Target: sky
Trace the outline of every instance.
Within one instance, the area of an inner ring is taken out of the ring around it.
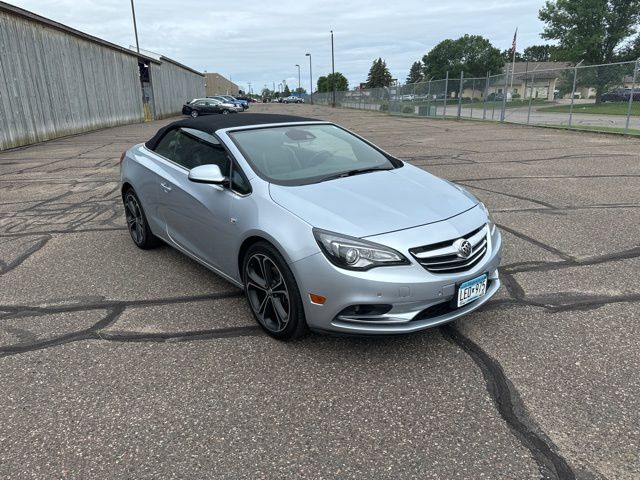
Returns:
[[[449,38],[458,38],[466,33],[483,35],[501,50],[510,48],[516,26],[518,30],[517,49],[521,51],[529,45],[547,43],[538,37],[544,26],[536,17],[545,0],[402,0],[378,2],[371,0],[281,0],[277,2],[246,0],[239,2],[216,2],[201,0],[135,0],[140,47],[166,56],[200,71],[220,73],[246,90],[250,81],[253,92],[259,92],[266,86],[270,89],[284,80],[292,90],[298,86],[298,63],[302,88],[309,89],[309,58],[304,53],[311,53],[314,85],[317,77],[331,72],[331,47],[330,30],[334,30],[335,69],[346,76],[351,87],[365,81],[373,60],[382,56],[394,77],[404,83],[410,67],[440,41]],[[130,0],[9,0],[9,3],[124,47],[135,44]]]

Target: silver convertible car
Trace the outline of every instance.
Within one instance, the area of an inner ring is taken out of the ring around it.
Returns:
[[[285,115],[247,114],[180,120],[161,129],[153,138],[126,151],[121,158],[122,196],[130,235],[137,247],[148,249],[163,241],[244,290],[254,317],[267,333],[281,340],[298,337],[309,329],[347,334],[393,334],[411,332],[439,325],[469,313],[484,304],[499,288],[498,267],[501,255],[501,236],[485,206],[466,190],[393,157],[357,135],[329,122]]]

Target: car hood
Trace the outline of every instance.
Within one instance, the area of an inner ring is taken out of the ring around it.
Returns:
[[[475,206],[478,200],[463,192],[448,182],[438,178],[421,169],[406,164],[402,168],[363,174],[301,186],[270,185],[270,195],[276,203],[315,227],[357,237],[366,237],[441,221],[459,214]]]

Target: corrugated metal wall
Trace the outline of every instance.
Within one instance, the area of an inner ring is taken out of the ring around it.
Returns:
[[[107,127],[145,121],[138,62],[139,56],[122,48],[0,1],[0,150],[39,142],[63,136]],[[180,114],[185,100],[205,96],[204,75],[164,57],[159,60],[141,55],[140,59],[150,65],[152,110],[156,119]]]
[[[70,134],[111,126],[143,121],[144,117],[137,57],[66,33],[31,20],[0,11],[0,150],[42,141]]]
[[[151,64],[151,81],[153,92],[154,113],[156,120],[181,113],[182,107],[186,101],[196,98],[201,98],[205,96],[204,76],[181,67],[161,57],[162,64],[158,65],[154,63]]]

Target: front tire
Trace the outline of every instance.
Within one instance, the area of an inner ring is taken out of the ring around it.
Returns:
[[[226,109],[221,112],[223,113],[221,114],[226,115],[230,113],[229,110]]]
[[[129,188],[125,193],[123,197],[127,227],[134,244],[141,249],[150,249],[158,246],[161,242],[150,230],[144,211],[138,198],[133,189]]]
[[[199,112],[196,110],[192,110],[190,114],[191,117],[196,118],[199,116]]]
[[[308,332],[300,293],[294,277],[285,260],[273,246],[266,242],[258,242],[250,247],[244,258],[242,271],[245,294],[250,308],[255,319],[267,334],[279,340],[289,340],[300,337]]]

